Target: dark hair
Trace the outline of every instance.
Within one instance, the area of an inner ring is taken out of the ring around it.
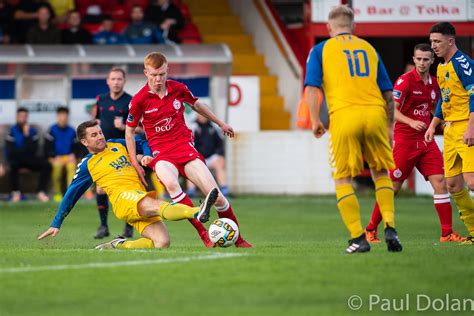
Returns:
[[[69,109],[67,107],[61,106],[57,108],[56,112],[57,114],[62,113],[70,114],[69,113]]]
[[[76,132],[77,136],[79,140],[87,138],[86,137],[86,129],[92,127],[96,126],[100,123],[96,120],[89,120],[91,121],[86,121],[82,123],[77,127]]]
[[[418,50],[420,51],[427,52],[431,52],[433,56],[434,54],[434,53],[433,49],[432,49],[430,44],[424,43],[418,43],[414,48],[414,52]]]
[[[430,30],[430,34],[433,33],[440,33],[443,35],[454,36],[456,35],[456,31],[454,26],[451,23],[447,22],[441,22],[432,26]]]
[[[17,114],[21,112],[24,112],[29,113],[29,110],[27,108],[23,107],[19,107],[16,112]]]

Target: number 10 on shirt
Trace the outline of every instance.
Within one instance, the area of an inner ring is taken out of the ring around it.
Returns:
[[[346,50],[342,50],[346,55],[350,72],[351,77],[357,76],[358,77],[365,77],[369,76],[369,71],[370,73],[369,67],[368,58],[367,54],[365,50],[352,50],[354,51]]]

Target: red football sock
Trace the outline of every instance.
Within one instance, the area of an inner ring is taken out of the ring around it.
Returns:
[[[448,236],[452,231],[452,209],[450,201],[449,194],[434,194],[434,205],[438,214],[441,226],[442,236]]]
[[[377,228],[379,224],[382,220],[382,217],[378,203],[375,203],[371,219],[369,223],[366,228],[368,230],[377,230]]]
[[[191,199],[182,191],[173,197],[171,197],[171,198],[173,202],[183,204],[191,207],[195,207]],[[188,220],[194,227],[198,232],[201,237],[202,233],[207,235],[207,231],[203,224],[199,221],[196,219],[188,219]]]
[[[224,206],[218,207],[216,207],[219,218],[228,218],[235,222],[239,228],[240,230],[240,227],[236,217],[229,202],[227,202]],[[240,233],[239,236],[237,240],[241,240],[242,238]]]

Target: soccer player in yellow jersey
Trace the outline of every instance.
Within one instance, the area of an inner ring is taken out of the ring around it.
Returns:
[[[389,251],[400,252],[402,247],[395,230],[394,217],[394,193],[392,184],[387,171],[395,167],[389,139],[393,129],[394,114],[393,87],[382,61],[373,47],[367,42],[352,34],[354,17],[353,11],[349,7],[342,5],[333,8],[329,14],[327,28],[331,38],[313,47],[308,57],[305,84],[306,100],[310,109],[313,132],[318,139],[326,132],[319,116],[322,89],[325,95],[330,119],[329,129],[330,137],[330,162],[336,186],[337,205],[343,220],[351,236],[346,252],[350,254],[369,251],[370,247],[361,224],[359,204],[352,185],[352,178],[362,173],[364,157],[368,163],[375,183],[376,199],[379,204],[385,226],[385,239]]]
[[[94,182],[106,192],[113,206],[113,210],[117,218],[125,221],[134,227],[144,237],[132,242],[120,237],[96,247],[97,249],[110,248],[159,248],[168,247],[170,242],[168,233],[162,219],[173,220],[190,219],[195,218],[201,222],[207,222],[209,218],[209,212],[211,207],[216,201],[218,194],[217,188],[211,191],[199,208],[191,207],[181,204],[171,204],[163,201],[157,200],[155,192],[146,192],[144,187],[140,180],[136,171],[131,164],[124,140],[112,140],[106,141],[98,122],[94,120],[81,123],[77,129],[77,137],[90,153],[79,164],[75,175],[59,207],[56,215],[49,229],[40,235],[37,239],[42,239],[50,235],[54,237],[58,234],[63,221],[80,197],[90,186]],[[146,143],[142,141],[137,141],[139,150],[145,154],[140,160],[151,160],[151,152]]]
[[[467,240],[462,244],[474,245],[474,203],[467,189],[474,190],[474,61],[458,49],[455,42],[455,29],[453,25],[447,22],[442,22],[433,26],[430,31],[430,37],[431,45],[437,56],[443,58],[444,62],[439,64],[437,70],[437,78],[441,95],[437,108],[435,116],[425,134],[426,141],[432,141],[435,129],[443,119],[446,123],[444,130],[444,159],[445,173],[448,189],[459,211],[461,217],[469,233]],[[466,182],[468,188],[464,187]]]

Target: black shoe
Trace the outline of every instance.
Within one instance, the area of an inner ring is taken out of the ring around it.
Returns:
[[[385,239],[387,246],[388,251],[391,252],[401,252],[403,248],[401,243],[400,242],[396,231],[394,228],[387,226],[387,228],[385,228]]]
[[[345,252],[348,254],[358,253],[369,252],[370,250],[370,245],[367,241],[364,232],[362,235],[354,239],[352,239],[348,241],[349,245]]]
[[[200,209],[196,217],[196,219],[200,221],[201,223],[205,223],[209,220],[210,214],[210,210],[212,206],[216,201],[219,194],[219,192],[217,188],[213,188],[208,194],[200,206]]]
[[[101,239],[110,235],[108,227],[106,226],[101,225],[98,229],[95,236],[93,237],[96,239]]]
[[[126,238],[131,238],[133,235],[133,226],[131,226],[127,224],[126,224],[124,228],[124,230],[122,236]]]

